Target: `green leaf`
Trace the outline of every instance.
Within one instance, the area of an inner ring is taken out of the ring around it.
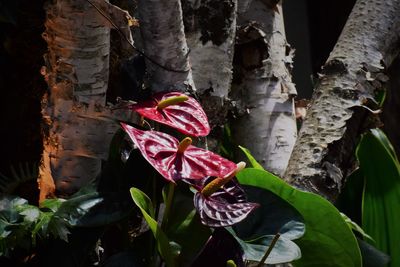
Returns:
[[[398,163],[398,159],[395,151],[392,145],[387,137],[384,132],[379,129],[370,129],[371,133],[379,142],[390,154]],[[361,141],[360,142],[361,144]]]
[[[264,170],[263,166],[257,162],[257,161],[252,155],[248,149],[241,146],[239,146],[239,147],[244,153],[250,162],[253,168],[261,170]]]
[[[275,264],[291,262],[301,257],[301,252],[299,247],[291,240],[300,238],[305,233],[305,226],[303,223],[303,219],[299,212],[290,204],[275,194],[268,190],[254,186],[242,185],[248,197],[248,201],[258,203],[261,205],[256,209],[243,221],[232,226],[238,236],[234,236],[237,240],[245,253],[245,260],[260,262],[277,232],[281,235],[266,261],[269,264]]]
[[[306,231],[304,236],[295,242],[300,246],[302,254],[302,258],[295,262],[295,266],[335,266],[352,267],[361,266],[361,254],[355,237],[351,230],[341,216],[339,212],[330,202],[315,194],[300,191],[295,189],[277,177],[265,171],[258,169],[246,169],[237,174],[237,178],[241,184],[254,186],[266,189],[277,195],[295,207],[303,217],[306,225]]]
[[[398,248],[400,243],[400,178],[400,165],[388,140],[382,131],[375,129],[363,136],[356,150],[356,154],[360,164],[360,168],[365,178],[365,185],[363,194],[362,213],[362,228],[377,242],[373,244],[380,250],[388,254],[391,258],[390,266],[400,266],[400,256]]]
[[[272,250],[265,261],[266,264],[277,264],[291,262],[301,257],[301,253],[300,249],[294,242],[283,236],[281,236],[277,241],[274,246]],[[256,262],[260,262],[268,249],[275,235],[267,235],[259,238],[250,242],[246,242],[237,236],[233,230],[228,228],[227,229],[238,242],[242,248],[244,252],[244,257],[246,261]]]
[[[242,187],[245,191],[248,201],[260,204],[260,206],[256,209],[243,221],[234,225],[233,227],[238,236],[245,241],[257,239],[266,235],[271,235],[273,236],[279,232],[283,236],[284,236],[290,240],[297,239],[304,235],[305,229],[304,220],[301,214],[289,203],[280,197],[268,190],[254,186],[242,185]]]
[[[47,231],[49,222],[53,214],[52,212],[42,212],[32,231],[32,237],[34,241],[37,235],[38,235],[42,238],[44,238],[48,237],[48,233]]]
[[[349,218],[346,214],[342,213],[341,214],[343,218],[352,230],[358,233],[363,237],[366,239],[368,239],[373,242],[375,242],[372,237],[367,234],[360,226]]]
[[[63,218],[61,218],[55,215],[53,215],[50,219],[48,223],[48,232],[52,234],[54,237],[59,238],[65,241],[66,242],[68,242],[68,236],[70,233],[69,228],[68,230],[69,225],[67,221]]]
[[[346,214],[352,220],[356,222],[361,226],[361,218],[362,198],[364,183],[364,176],[359,168],[354,171],[346,178],[346,182],[340,194],[335,202],[335,206],[342,212]]]
[[[38,207],[30,205],[25,205],[19,209],[18,210],[20,214],[24,216],[24,220],[25,220],[32,223],[38,220],[38,219],[40,215],[40,211],[38,208]]]
[[[154,219],[155,213],[153,206],[149,197],[145,193],[138,189],[131,187],[130,191],[132,198],[137,207],[140,209],[142,214],[154,236],[156,240],[159,253],[165,261],[167,266],[170,267],[176,266],[176,256],[178,253],[168,239],[168,238],[161,228],[157,223],[158,222]]]
[[[52,212],[56,212],[58,210],[62,203],[66,199],[55,198],[53,199],[46,199],[40,203],[40,208],[44,209],[48,209],[52,211]]]

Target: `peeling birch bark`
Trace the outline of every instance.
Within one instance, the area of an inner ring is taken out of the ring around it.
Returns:
[[[259,162],[268,170],[278,175],[282,175],[286,169],[296,138],[297,132],[293,98],[296,94],[296,89],[291,80],[290,70],[292,62],[293,53],[286,41],[281,5],[277,5],[279,12],[269,8],[260,0],[253,0],[248,10],[239,16],[240,25],[246,24],[238,33],[239,39],[235,54],[235,63],[241,67],[241,81],[235,88],[231,98],[237,101],[237,105],[243,108],[246,113],[233,122],[232,131],[236,143],[248,148]]]
[[[146,65],[153,92],[168,91],[186,91],[188,86],[193,87],[190,89],[195,90],[188,58],[189,52],[185,36],[182,15],[182,10],[180,0],[171,0],[167,1],[159,0],[138,0],[138,10],[140,27],[145,53],[151,60],[146,60]]]
[[[232,63],[234,50],[236,27],[236,12],[237,0],[222,0],[218,1],[210,0],[203,1],[189,0],[182,1],[185,29],[185,33],[188,45],[190,49],[190,61],[193,74],[193,78],[198,94],[201,98],[203,108],[207,114],[212,128],[216,126],[220,126],[224,124],[228,109],[226,103],[231,86],[232,76]]]
[[[108,23],[86,0],[54,0],[45,7],[47,15],[43,36],[48,46],[48,51],[45,57],[45,66],[41,69],[49,88],[49,92],[43,103],[43,116],[46,124],[43,156],[40,170],[39,183],[41,190],[40,200],[53,196],[56,190],[62,194],[70,194],[95,177],[101,171],[101,161],[107,159],[108,147],[112,136],[119,127],[113,120],[115,116],[106,105],[106,92],[108,84],[109,60],[110,44],[109,46],[110,31]],[[98,0],[94,2],[100,6],[107,15],[120,14],[126,16],[125,21],[127,26],[130,15],[104,1]]]
[[[385,67],[390,66],[393,60],[399,53],[400,29],[400,1],[396,0],[383,1],[375,0],[359,0],[355,5],[338,41],[324,66],[317,86],[314,92],[310,108],[303,124],[285,175],[285,180],[301,189],[318,193],[330,200],[334,200],[340,191],[349,164],[354,153],[358,131],[362,123],[361,117],[365,114],[363,108],[373,97],[374,91],[380,88],[387,79],[384,73]]]

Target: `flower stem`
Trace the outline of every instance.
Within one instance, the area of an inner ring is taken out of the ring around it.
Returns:
[[[266,252],[261,260],[258,264],[257,267],[261,267],[264,263],[268,257],[272,250],[278,240],[280,236],[280,233],[277,233],[274,237],[272,241],[271,242],[271,243]]]
[[[165,230],[165,228],[168,222],[169,214],[171,209],[173,197],[174,196],[175,184],[171,182],[171,183],[168,184],[167,194],[165,204],[165,208],[161,223],[161,229]]]

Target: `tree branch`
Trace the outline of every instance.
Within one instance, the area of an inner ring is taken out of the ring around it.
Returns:
[[[228,107],[226,103],[231,86],[232,76],[232,63],[234,50],[236,27],[236,12],[237,0],[206,0],[202,1],[182,0],[186,38],[191,51],[190,60],[192,68],[194,82],[198,93],[201,98],[202,105],[208,116],[211,127],[220,126],[225,124]]]
[[[185,91],[188,84],[195,90],[188,58],[189,53],[184,32],[181,4],[179,0],[161,1],[163,0],[139,0],[138,4],[139,20],[141,33],[144,45],[144,53],[149,57],[156,60],[159,64],[166,67],[163,68],[147,60],[147,68],[151,82],[153,91],[160,91],[175,90]],[[167,69],[176,70],[180,71],[170,71]]]
[[[232,126],[234,138],[238,144],[248,148],[259,162],[268,170],[278,175],[282,175],[286,168],[296,139],[297,132],[294,108],[293,98],[297,93],[290,75],[293,52],[286,41],[281,5],[272,8],[260,0],[253,0],[247,11],[239,16],[239,25],[246,25],[238,31],[238,42],[235,53],[235,65],[241,67],[236,79],[241,81],[232,88],[232,97],[247,112],[236,120]]]
[[[373,99],[375,90],[379,89],[386,78],[383,72],[392,62],[399,52],[400,18],[400,0],[383,1],[377,0],[358,0],[349,18],[337,43],[324,66],[312,99],[311,106],[303,124],[285,175],[285,180],[299,188],[318,193],[333,201],[340,191],[349,163],[349,159],[353,157],[359,129],[363,121],[355,118],[362,118],[365,111],[364,107]]]

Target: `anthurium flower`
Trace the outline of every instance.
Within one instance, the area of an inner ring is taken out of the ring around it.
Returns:
[[[188,137],[181,142],[168,134],[156,131],[145,131],[137,129],[124,123],[121,123],[122,127],[128,134],[131,139],[141,152],[144,158],[166,179],[173,182],[179,179],[201,179],[208,176],[217,176],[224,177],[233,172],[236,168],[236,164],[222,157],[207,150],[195,147],[191,145],[191,139]]]
[[[154,95],[151,100],[145,101],[137,104],[131,105],[131,109],[135,111],[144,117],[172,127],[185,134],[192,136],[205,136],[209,134],[210,129],[207,117],[200,104],[193,98],[179,92],[167,92],[169,93],[162,92]]]
[[[191,184],[198,190],[194,197],[194,205],[199,214],[203,224],[213,227],[223,227],[230,226],[239,222],[246,218],[251,212],[253,210],[259,206],[259,204],[247,202],[245,193],[238,183],[232,180],[237,172],[244,168],[245,164],[241,161],[238,165],[235,171],[223,178],[214,178],[210,177],[193,183]]]

